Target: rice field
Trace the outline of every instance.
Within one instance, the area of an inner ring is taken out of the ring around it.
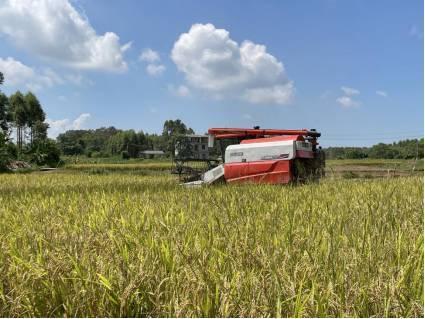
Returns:
[[[422,317],[424,313],[423,276],[423,177],[413,177],[361,180],[326,180],[318,184],[295,186],[242,185],[189,189],[179,187],[174,178],[166,175],[148,176],[117,173],[111,174],[80,174],[75,170],[69,173],[27,174],[0,174],[0,317],[52,316],[103,317],[107,316],[232,317],[246,316],[341,317]]]
[[[168,174],[173,166],[170,160],[166,162],[137,163],[108,163],[94,164],[90,163],[78,164],[68,164],[65,166],[66,170],[71,171],[81,172],[96,173],[120,172],[122,173],[126,172],[139,174],[146,173],[158,173],[163,172]]]

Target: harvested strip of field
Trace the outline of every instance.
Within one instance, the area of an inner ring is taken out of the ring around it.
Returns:
[[[223,186],[189,189],[178,187],[172,177],[133,176],[121,174],[100,175],[54,174],[43,175],[0,175],[0,316],[214,316],[388,316],[423,317],[423,178],[416,177],[360,181],[336,180],[301,186],[277,186],[257,185]]]
[[[342,177],[346,178],[365,177],[371,178],[382,177],[397,177],[402,176],[423,175],[423,159],[417,161],[413,160],[402,160],[404,159],[396,160],[374,159],[358,159],[356,160],[330,160],[326,162],[326,177]]]
[[[423,171],[424,166],[423,159],[420,159],[416,161],[413,159],[409,160],[401,159],[347,159],[343,160],[326,160],[326,166],[334,168],[336,167],[341,168],[349,166],[353,166],[366,167],[380,169],[395,169],[411,171],[414,166],[416,170]]]

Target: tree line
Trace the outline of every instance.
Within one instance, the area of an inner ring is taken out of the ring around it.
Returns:
[[[397,142],[387,144],[381,143],[368,147],[331,147],[324,149],[327,159],[359,159],[363,158],[386,159],[403,159],[424,158],[424,138],[419,139],[408,139]]]
[[[3,170],[12,160],[22,160],[40,165],[48,164],[49,165],[56,164],[59,160],[60,153],[55,142],[47,137],[48,124],[45,122],[46,118],[45,113],[38,99],[34,93],[28,92],[24,94],[18,91],[13,94],[8,96],[0,91],[0,170]],[[4,76],[0,71],[0,86],[4,81]]]
[[[124,158],[134,158],[139,157],[141,151],[150,150],[162,150],[169,157],[173,156],[175,149],[175,145],[182,141],[182,137],[186,134],[194,134],[193,130],[185,125],[180,119],[175,120],[168,120],[164,122],[162,134],[149,134],[142,131],[128,130],[117,129],[113,127],[85,130],[71,130],[61,134],[57,138],[58,145],[64,155],[85,155],[89,157],[105,157],[121,155]],[[424,139],[417,139],[405,140],[388,144],[381,143],[368,147],[329,147],[324,150],[328,159],[357,159],[366,158],[389,159],[400,159],[423,158],[424,154]],[[209,152],[216,155],[220,154],[220,150],[217,147]]]
[[[167,156],[173,156],[177,140],[187,134],[194,134],[194,131],[179,119],[175,120],[168,120],[164,122],[162,134],[149,134],[142,131],[128,130],[123,130],[113,127],[104,127],[96,129],[80,130],[70,130],[58,135],[57,140],[58,145],[61,151],[65,155],[85,155],[89,157],[99,157],[120,156],[124,158],[134,158],[139,157],[141,151],[150,150],[159,150],[164,151]]]

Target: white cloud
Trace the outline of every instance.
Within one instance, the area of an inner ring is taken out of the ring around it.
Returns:
[[[158,63],[161,61],[161,60],[158,52],[155,51],[150,48],[148,48],[143,50],[139,57],[140,62],[141,61],[149,63],[146,67],[146,71],[149,75],[154,76],[158,76],[162,75],[166,68],[164,65]]]
[[[344,94],[349,96],[356,95],[360,94],[360,91],[356,89],[344,86],[342,86],[341,89],[344,93]]]
[[[85,123],[91,116],[89,113],[84,113],[79,115],[72,123],[72,125],[73,129],[82,129]]]
[[[84,128],[87,121],[91,116],[89,113],[81,113],[77,118],[72,121],[68,119],[55,120],[47,119],[46,121],[49,125],[48,133],[50,137],[54,138],[56,137],[60,134],[68,130],[77,130],[82,129]]]
[[[387,97],[388,95],[386,91],[377,90],[376,93],[378,95],[382,96],[383,97]]]
[[[187,86],[183,85],[178,85],[180,86],[176,87],[173,85],[169,85],[167,89],[175,95],[181,97],[187,97],[191,95],[190,90]]]
[[[360,104],[360,102],[353,100],[351,97],[347,96],[343,96],[336,99],[337,103],[339,103],[342,107],[346,108],[350,108],[359,106]]]
[[[148,64],[146,68],[147,73],[150,75],[154,76],[158,76],[162,75],[162,74],[165,70],[165,66],[160,64],[159,65],[153,64]]]
[[[0,2],[0,32],[6,35],[18,46],[34,53],[45,59],[56,61],[67,66],[82,69],[94,69],[112,71],[122,71],[127,69],[127,64],[124,60],[123,53],[130,48],[131,42],[121,46],[119,36],[112,32],[107,32],[103,35],[98,35],[91,25],[86,17],[81,15],[71,4],[68,0],[34,0],[30,1],[4,0]]]
[[[160,58],[159,53],[149,48],[143,50],[139,57],[139,60],[146,62],[152,63],[155,62],[159,62],[160,60]]]
[[[178,69],[184,73],[187,81],[193,87],[199,89],[215,97],[236,97],[252,103],[265,104],[288,104],[294,92],[294,85],[286,78],[284,65],[273,56],[266,52],[266,47],[249,41],[244,41],[240,45],[229,37],[229,32],[223,29],[217,29],[211,24],[193,24],[188,33],[183,33],[175,43],[172,52],[171,56]]]
[[[6,86],[10,86],[15,87],[23,85],[28,89],[36,91],[47,87],[51,87],[58,84],[63,84],[63,79],[52,70],[48,68],[38,70],[34,69],[11,57],[4,59],[0,57],[0,70],[4,75],[5,79],[4,83]]]

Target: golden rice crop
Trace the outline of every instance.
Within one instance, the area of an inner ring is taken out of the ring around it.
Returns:
[[[134,171],[138,170],[161,171],[166,171],[171,169],[172,164],[169,162],[154,162],[152,163],[109,163],[93,164],[89,163],[79,164],[67,164],[65,169],[72,170],[76,170],[78,171],[94,169],[113,171]]]
[[[180,188],[172,177],[134,176],[126,174],[93,175],[92,174],[0,175],[0,316],[245,316],[423,316],[423,179],[419,177],[373,180],[334,180],[303,186],[272,186],[260,185],[222,186],[194,189]]]

